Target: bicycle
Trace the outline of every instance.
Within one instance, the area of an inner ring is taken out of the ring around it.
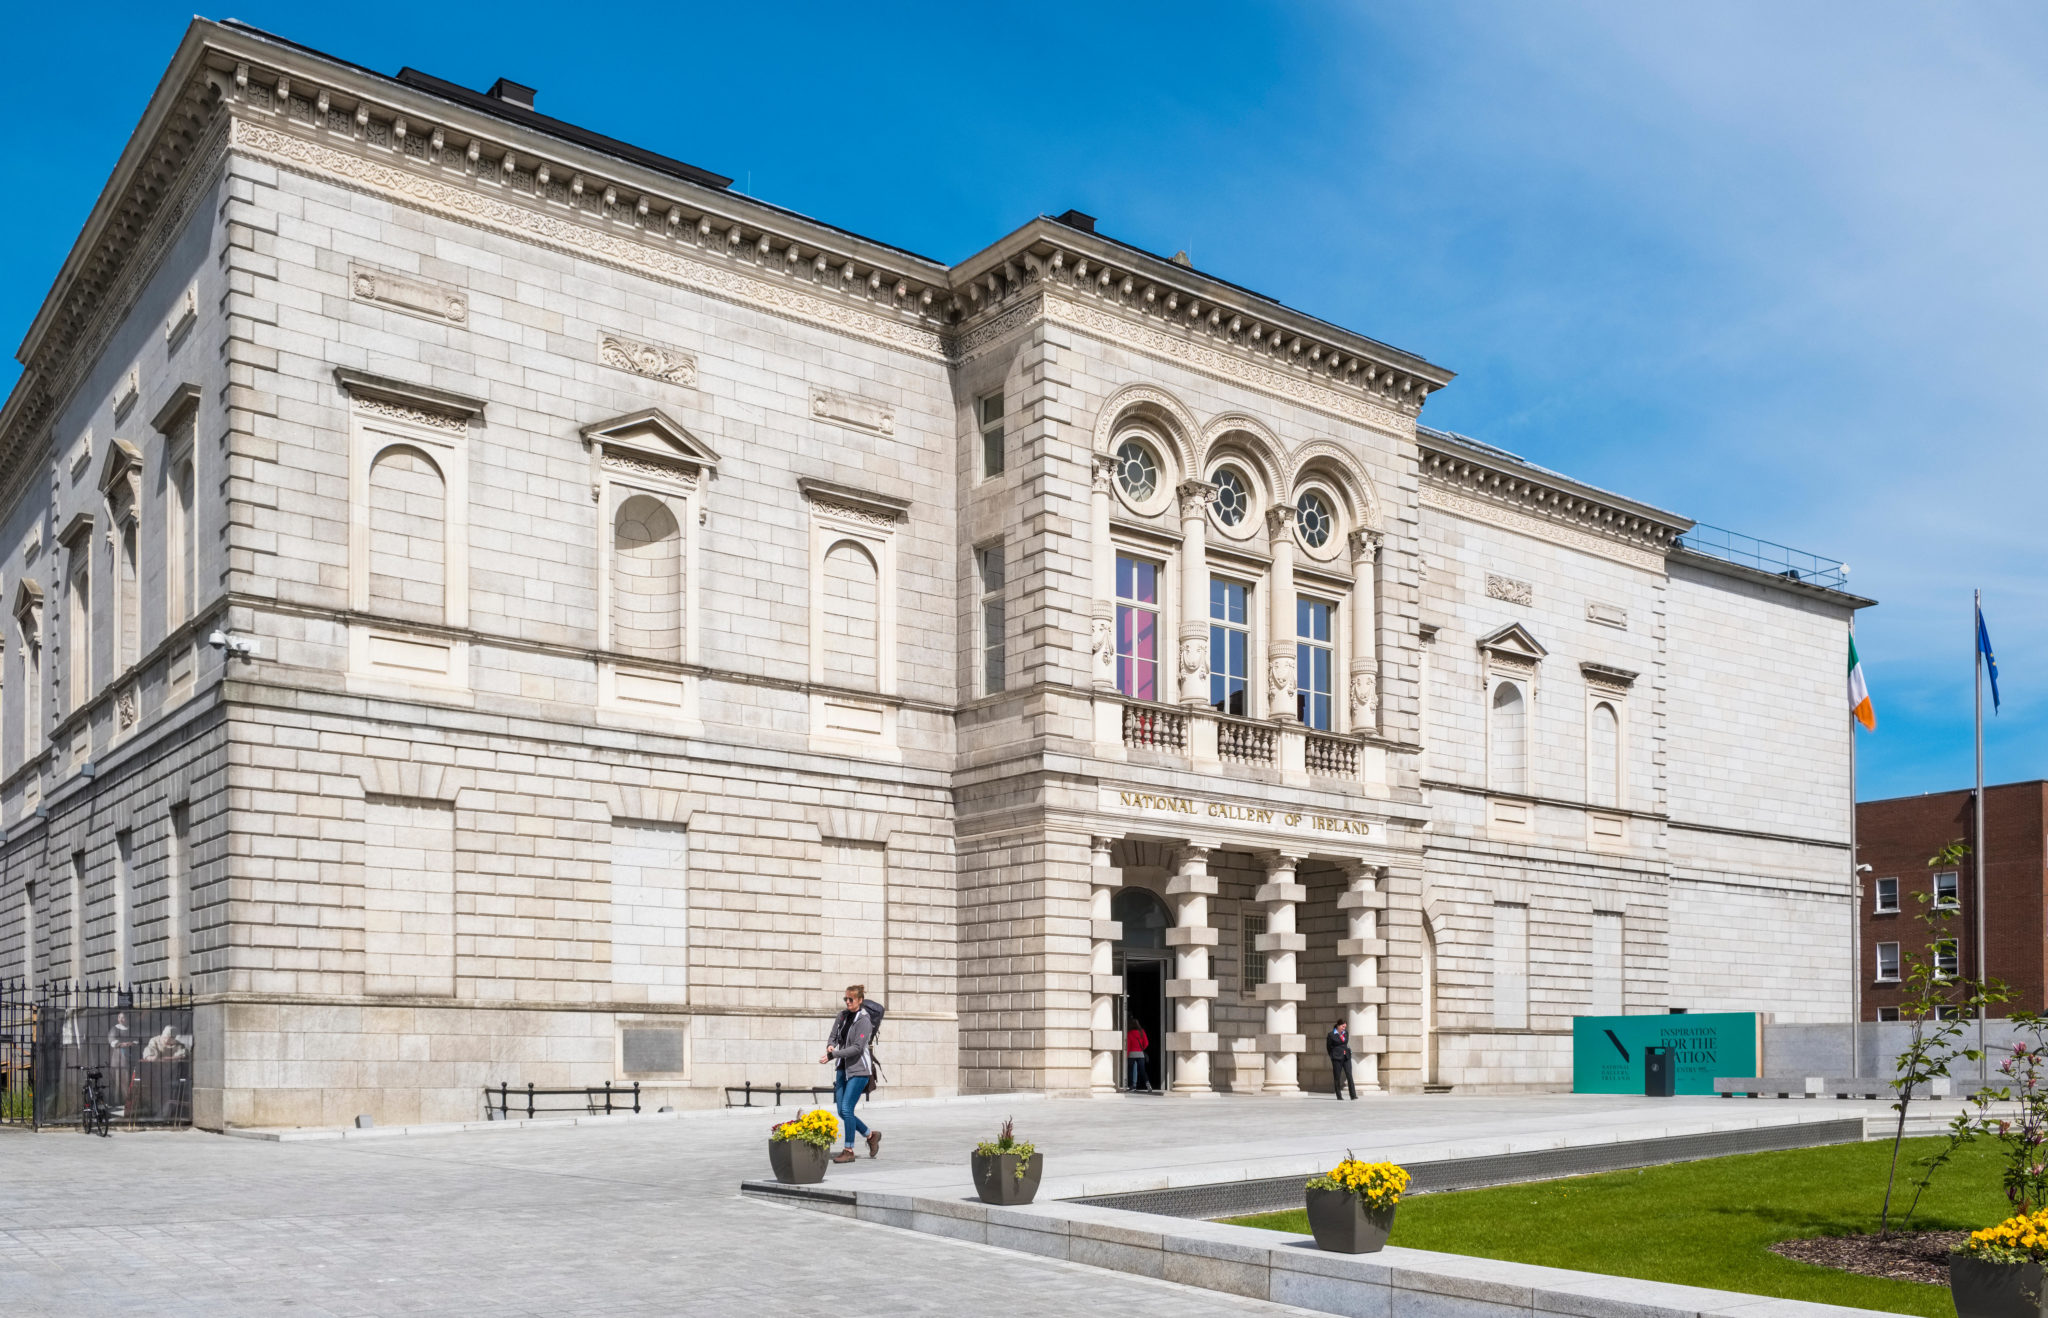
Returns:
[[[84,1133],[110,1137],[111,1131],[112,1107],[108,1100],[101,1070],[93,1069],[86,1073],[81,1102],[81,1125]]]

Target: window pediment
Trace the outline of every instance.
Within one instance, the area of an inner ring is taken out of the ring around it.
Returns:
[[[70,549],[75,549],[82,538],[90,534],[95,520],[89,511],[79,511],[73,515],[58,534],[58,542]]]
[[[44,589],[33,579],[24,578],[18,585],[14,598],[12,612],[14,617],[26,624],[31,624],[44,602]]]
[[[1513,623],[1481,638],[1477,643],[1478,648],[1493,658],[1531,667],[1547,655],[1547,649],[1540,644],[1529,630],[1520,623]]]
[[[647,460],[691,474],[708,471],[714,474],[720,457],[712,448],[658,408],[651,408],[586,427],[581,432],[585,445],[622,458]]]
[[[1592,686],[1623,692],[1631,687],[1640,674],[1635,671],[1593,662],[1582,662],[1580,666],[1582,674]]]
[[[139,484],[143,461],[140,451],[128,441],[115,439],[110,442],[102,462],[97,487],[115,508],[116,516],[123,520],[132,515],[139,499]]]

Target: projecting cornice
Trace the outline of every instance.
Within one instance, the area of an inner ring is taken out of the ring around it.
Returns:
[[[1679,536],[1695,525],[1690,519],[1583,484],[1462,436],[1418,427],[1424,502],[1454,512],[1489,511],[1527,518],[1556,538],[1658,571]]]
[[[1041,217],[953,268],[952,284],[959,325],[953,353],[963,358],[1004,332],[1013,315],[1043,292],[1049,316],[1065,307],[1070,320],[1107,316],[1159,339],[1156,349],[1173,357],[1209,356],[1211,373],[1243,374],[1242,370],[1214,370],[1225,361],[1412,419],[1430,393],[1450,382],[1454,373],[1408,353],[1311,317],[1244,289],[1094,233],[1086,216],[1061,221]],[[1298,387],[1279,390],[1300,397]]]

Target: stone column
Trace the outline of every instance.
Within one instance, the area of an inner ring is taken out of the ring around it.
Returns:
[[[1285,505],[1267,510],[1266,516],[1271,562],[1268,585],[1269,615],[1267,650],[1267,716],[1275,722],[1298,723],[1296,663],[1296,604],[1293,580],[1293,528],[1297,510]]]
[[[1349,541],[1354,580],[1348,606],[1352,620],[1349,667],[1349,730],[1354,733],[1368,733],[1378,730],[1379,678],[1377,646],[1377,555],[1383,536],[1376,530],[1352,531]]]
[[[1119,1086],[1118,1066],[1125,1040],[1116,1018],[1116,1002],[1122,991],[1122,979],[1114,973],[1114,948],[1121,935],[1120,924],[1111,917],[1114,891],[1121,886],[1121,871],[1110,864],[1111,838],[1093,837],[1090,879],[1091,952],[1090,981],[1091,1091],[1098,1093],[1115,1093]]]
[[[1306,1041],[1297,1021],[1297,1005],[1305,1000],[1305,986],[1298,981],[1297,955],[1305,949],[1305,937],[1296,931],[1297,905],[1306,900],[1306,888],[1296,880],[1298,857],[1276,853],[1267,858],[1266,882],[1256,891],[1255,899],[1265,907],[1266,932],[1258,937],[1254,949],[1266,956],[1266,980],[1256,989],[1256,997],[1265,1007],[1265,1028],[1257,1043],[1266,1056],[1264,1093],[1299,1094],[1297,1056],[1305,1050]]]
[[[1206,709],[1210,705],[1208,640],[1209,626],[1209,574],[1206,563],[1206,525],[1209,507],[1217,495],[1217,486],[1207,482],[1189,479],[1177,487],[1182,536],[1179,564],[1181,582],[1177,656],[1178,700],[1185,705]]]
[[[1386,896],[1380,885],[1378,868],[1357,862],[1350,870],[1347,891],[1339,897],[1339,909],[1348,919],[1347,937],[1339,941],[1338,952],[1347,962],[1347,984],[1339,989],[1339,1003],[1346,1009],[1354,1059],[1355,1077],[1360,1086],[1380,1087],[1379,1063],[1386,1046],[1380,1031],[1381,1008],[1386,1003],[1386,990],[1379,977],[1379,962],[1387,948],[1378,928],[1379,914],[1385,909]]]
[[[1188,844],[1179,852],[1177,872],[1165,890],[1175,914],[1175,927],[1167,931],[1167,944],[1176,951],[1175,977],[1165,987],[1175,1006],[1174,1028],[1166,1034],[1166,1048],[1174,1053],[1174,1093],[1210,1093],[1210,1056],[1218,1047],[1218,1035],[1212,1030],[1210,1003],[1217,995],[1217,984],[1211,973],[1210,950],[1218,942],[1217,931],[1208,924],[1208,900],[1218,892],[1218,881],[1207,872],[1208,847]]]

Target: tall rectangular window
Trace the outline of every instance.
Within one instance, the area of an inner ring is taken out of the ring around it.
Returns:
[[[32,992],[37,986],[37,954],[41,922],[37,883],[33,879],[24,883],[22,901],[23,912],[22,977],[23,986]]]
[[[1897,982],[1900,977],[1900,944],[1896,942],[1881,942],[1876,945],[1876,980],[1880,982]]]
[[[1899,880],[1895,877],[1883,877],[1875,880],[1874,895],[1874,912],[1879,913],[1893,913],[1899,911]]]
[[[1299,720],[1309,728],[1326,731],[1332,728],[1333,684],[1332,604],[1307,598],[1299,598],[1297,602],[1297,699]]]
[[[115,862],[113,906],[116,924],[114,943],[117,959],[114,978],[117,984],[128,985],[135,983],[138,977],[139,947],[138,919],[140,907],[138,884],[132,863],[132,831],[122,830],[115,835]]]
[[[71,857],[69,873],[70,899],[70,978],[77,983],[82,983],[85,975],[86,855],[85,851],[74,851]]]
[[[995,694],[1004,691],[1006,680],[1006,650],[1005,571],[1003,546],[999,543],[976,549],[979,592],[978,626],[981,661],[982,695]]]
[[[1595,910],[1591,932],[1591,1015],[1619,1015],[1625,1011],[1625,954],[1623,917],[1621,913]]]
[[[1932,944],[1935,976],[1941,979],[1955,978],[1959,971],[1958,943],[1954,938],[1939,939]]]
[[[1522,904],[1496,903],[1493,909],[1493,1011],[1495,1028],[1526,1029],[1529,1023],[1529,972],[1528,907]]]
[[[112,571],[113,654],[110,669],[116,674],[125,672],[137,662],[140,654],[140,598],[139,527],[132,517],[117,525],[117,540],[112,552]]]
[[[167,917],[166,921],[165,978],[174,983],[186,983],[193,939],[195,903],[193,899],[190,857],[189,805],[182,804],[171,807],[165,864],[167,888],[165,904]]]
[[[1242,932],[1240,998],[1249,1001],[1257,988],[1267,982],[1267,954],[1256,949],[1257,940],[1267,932],[1268,918],[1266,914],[1246,912],[1242,920]]]
[[[1955,909],[1959,907],[1959,875],[1955,872],[1944,872],[1933,875],[1933,887],[1934,903],[1937,908]]]
[[[981,475],[984,479],[1001,474],[1005,470],[1004,433],[1004,397],[998,392],[980,398],[977,403],[977,420],[980,438]]]
[[[1159,574],[1158,564],[1122,554],[1117,557],[1117,688],[1126,697],[1148,701],[1158,701]]]
[[[1249,717],[1249,696],[1248,667],[1250,647],[1248,589],[1244,584],[1212,577],[1210,595],[1210,658],[1212,707],[1226,715]]]

